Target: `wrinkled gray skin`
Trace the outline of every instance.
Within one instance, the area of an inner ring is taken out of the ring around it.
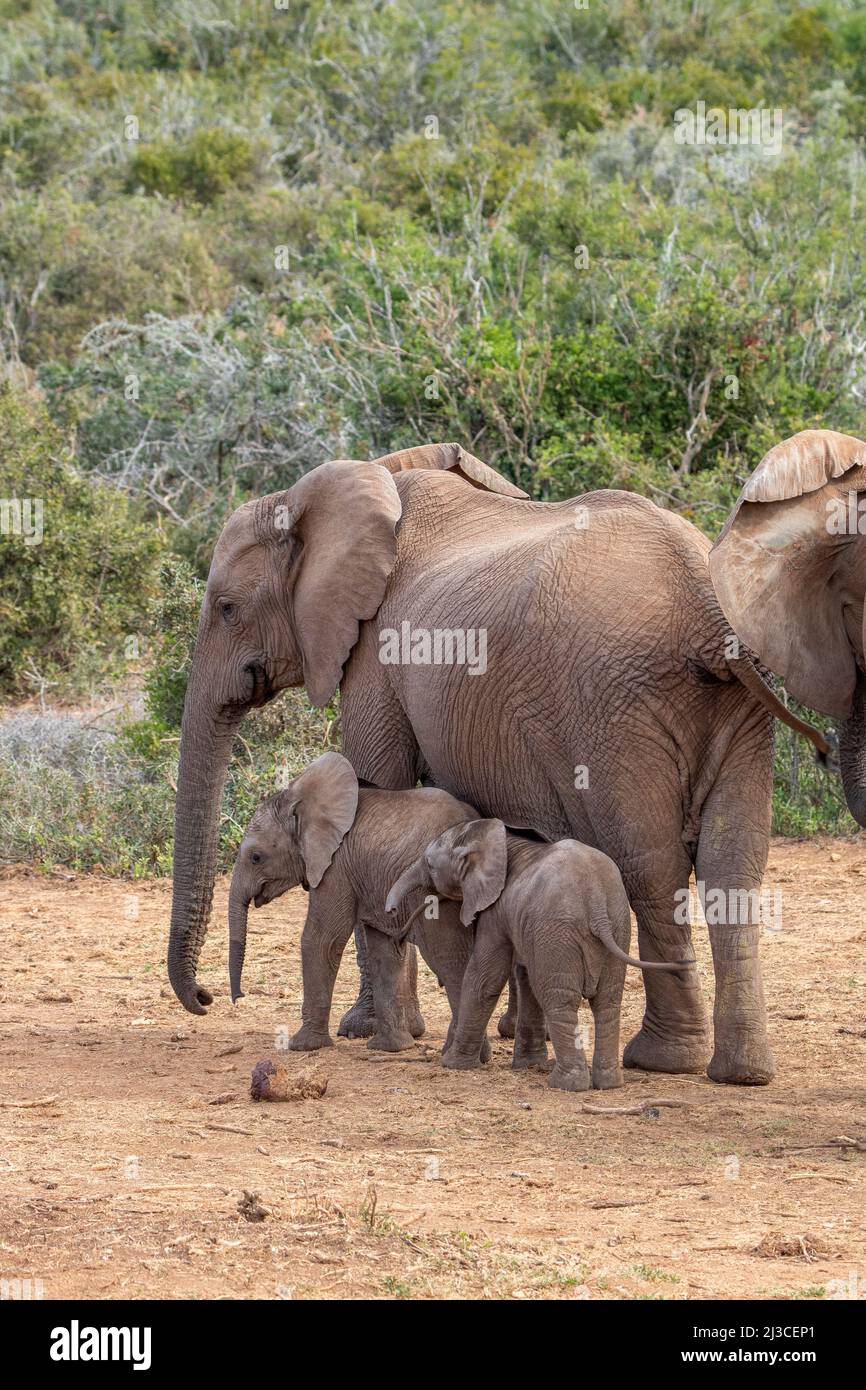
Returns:
[[[424,920],[422,899],[394,917],[383,910],[389,885],[432,837],[454,823],[475,817],[474,809],[433,787],[394,792],[360,789],[350,763],[338,753],[327,753],[256,810],[239,850],[233,874],[229,902],[229,964],[232,999],[240,997],[249,905],[263,906],[299,884],[309,890],[309,907],[301,942],[303,989],[302,1026],[288,1044],[292,1050],[314,1050],[332,1045],[329,1022],[334,983],[344,949],[358,920],[365,927],[376,1027],[368,1045],[375,1050],[401,1051],[425,1030],[418,1012],[411,967],[407,968],[408,940],[414,942],[446,991],[454,1016],[458,1007],[463,976],[473,946],[472,930],[461,923],[457,904],[450,904],[435,923]]]
[[[509,833],[497,818],[452,826],[431,843],[391,889],[385,907],[395,913],[401,908],[407,885],[437,894],[441,902],[460,901],[462,921],[468,925],[477,917],[473,954],[464,975],[457,1024],[451,1044],[443,1051],[443,1066],[460,1070],[479,1066],[481,1041],[514,959],[527,975],[531,994],[521,993],[521,1022],[534,1063],[546,1063],[545,1021],[557,1060],[548,1080],[551,1087],[573,1091],[614,1088],[623,1084],[619,1060],[620,1011],[627,964],[646,970],[676,971],[678,963],[644,962],[627,955],[631,931],[629,903],[619,871],[608,857],[571,839],[543,845]],[[578,1036],[578,1010],[582,998],[588,999],[594,1016],[595,1042],[591,1075]],[[536,1013],[531,1017],[526,1006],[537,1000]]]
[[[866,826],[866,537],[863,500],[866,493],[866,441],[830,430],[805,430],[773,446],[750,476],[710,554],[710,572],[720,604],[734,631],[784,682],[792,698],[837,720],[842,781],[849,811],[861,826]]]
[[[314,704],[324,705],[340,686],[343,750],[361,780],[388,790],[430,781],[516,829],[531,828],[549,842],[572,836],[615,859],[638,919],[640,954],[647,960],[680,960],[690,955],[690,926],[676,912],[693,868],[708,891],[759,890],[769,847],[773,717],[789,718],[749,661],[727,650],[731,632],[712,590],[707,565],[708,542],[689,522],[632,494],[607,490],[555,505],[526,501],[495,473],[454,445],[430,445],[371,463],[335,462],[313,469],[288,490],[242,506],[227,523],[213,554],[184,709],[177,793],[169,978],[184,1008],[202,1014],[212,998],[195,977],[212,901],[220,797],[235,731],[243,714],[288,686],[304,684]],[[759,958],[759,922],[750,905],[748,920],[709,927],[715,970],[715,1050],[707,1068],[714,1081],[764,1085],[773,1075]],[[697,971],[647,973],[643,1026],[626,1048],[624,1064],[656,1071],[698,1072],[708,1065],[707,1020]],[[427,629],[482,629],[487,635],[487,670],[474,676],[466,663],[383,665],[380,633],[404,624]],[[372,1026],[368,1009],[352,1010],[352,1032]]]

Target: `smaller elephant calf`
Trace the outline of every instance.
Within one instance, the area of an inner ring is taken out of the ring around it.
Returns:
[[[357,922],[363,924],[373,990],[377,1029],[368,1046],[377,1050],[400,1051],[425,1030],[414,995],[414,956],[407,943],[414,942],[446,991],[452,1011],[451,1039],[464,971],[473,950],[473,932],[461,923],[456,903],[445,904],[437,922],[420,917],[424,904],[407,917],[385,914],[384,903],[389,886],[430,840],[452,825],[477,818],[477,810],[437,788],[390,791],[361,788],[349,761],[334,751],[321,756],[283,790],[266,799],[255,811],[238,852],[229,898],[229,967],[232,1000],[240,998],[249,905],[263,906],[299,884],[309,891],[309,908],[301,939],[303,989],[302,1026],[288,1043],[292,1050],[313,1050],[332,1045],[329,1022],[334,985],[342,954]]]
[[[591,1084],[600,1090],[622,1085],[619,1055],[620,1016],[626,964],[645,969],[679,970],[689,962],[646,962],[627,955],[631,930],[629,903],[619,870],[607,855],[571,839],[542,844],[509,832],[499,819],[479,819],[452,826],[434,840],[391,888],[385,908],[395,913],[411,889],[435,893],[440,899],[461,901],[461,921],[468,927],[477,916],[474,951],[463,978],[457,1025],[442,1057],[444,1067],[467,1069],[479,1066],[487,1024],[508,976],[513,956],[520,974],[528,975],[529,991],[520,990],[521,1028],[525,1036],[533,1029],[536,1060],[546,1060],[545,1023],[557,1058],[548,1083],[563,1090],[582,1091],[590,1087],[590,1075],[578,1032],[578,1009],[583,997],[589,1001],[596,1025]],[[535,1019],[528,1015],[537,1000]]]

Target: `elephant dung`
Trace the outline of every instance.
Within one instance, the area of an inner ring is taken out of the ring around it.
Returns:
[[[282,1063],[264,1059],[257,1063],[252,1074],[250,1095],[254,1101],[297,1101],[322,1098],[327,1091],[328,1077],[312,1072],[292,1076]]]

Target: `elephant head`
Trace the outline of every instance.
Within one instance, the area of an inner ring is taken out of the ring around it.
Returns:
[[[178,999],[191,1013],[204,1014],[213,997],[196,982],[196,969],[210,914],[216,859],[219,804],[237,724],[247,711],[268,701],[284,688],[304,684],[312,703],[323,706],[334,695],[363,621],[376,616],[396,559],[400,498],[392,475],[410,468],[449,469],[477,488],[518,492],[495,472],[454,444],[425,446],[370,463],[337,460],[315,468],[287,490],[241,506],[229,520],[216,545],[204,597],[183,714],[176,800],[172,910],[168,954],[168,975]]]
[[[391,887],[385,904],[386,912],[395,913],[409,892],[420,888],[435,892],[438,897],[461,901],[460,919],[464,926],[470,926],[476,915],[493,904],[502,893],[507,877],[507,839],[504,823],[496,819],[480,819],[456,824],[432,841]]]
[[[844,790],[850,811],[860,825],[866,825],[866,680],[864,676],[864,597],[866,593],[866,516],[861,518],[859,498],[866,490],[866,442],[833,431],[811,430],[794,435],[769,451],[747,481],[734,509],[709,556],[710,573],[722,610],[737,636],[783,681],[793,698],[840,721],[840,758]]]
[[[321,756],[283,790],[264,801],[255,812],[238,851],[229,895],[229,969],[232,1003],[242,996],[241,976],[245,953],[249,903],[260,907],[300,884],[306,889],[317,888],[355,818],[358,800],[358,781],[349,761],[339,754],[330,751]]]

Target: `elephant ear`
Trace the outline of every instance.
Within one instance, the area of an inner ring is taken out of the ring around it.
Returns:
[[[376,616],[397,556],[396,527],[402,513],[399,495],[390,472],[374,463],[335,461],[316,467],[286,492],[265,498],[260,525],[273,541],[297,547],[297,564],[293,568],[292,612],[303,665],[304,681],[311,702],[319,707],[328,703],[340,682],[344,666],[358,637],[360,622]]]
[[[477,914],[492,905],[499,897],[504,889],[507,875],[507,833],[503,822],[497,819],[485,819],[468,822],[456,839],[451,853],[454,871],[462,886],[461,921],[465,927],[470,925]]]
[[[274,810],[278,820],[290,834],[296,834],[308,884],[312,888],[317,887],[344,837],[353,824],[357,810],[359,788],[357,778],[351,765],[346,758],[335,752],[328,752],[319,757],[276,798]]]
[[[458,444],[452,442],[426,445],[407,449],[381,457],[374,461],[393,474],[407,470],[436,470],[455,471],[468,482],[479,489],[517,498],[527,498],[528,494],[510,482],[497,471],[466,451]]]
[[[747,480],[734,509],[709,555],[710,574],[721,608],[737,636],[783,679],[789,693],[801,703],[842,720],[850,714],[856,675],[856,652],[862,657],[863,598],[866,587],[866,549],[856,526],[850,527],[850,505],[866,487],[866,443],[833,431],[809,430],[797,434],[772,448]]]

